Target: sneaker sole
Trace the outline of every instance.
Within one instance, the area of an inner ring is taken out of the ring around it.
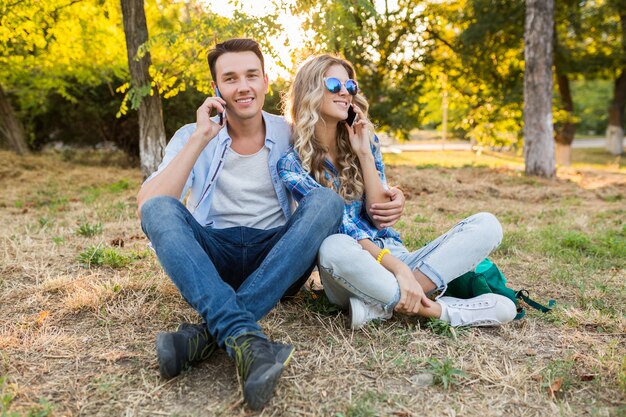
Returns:
[[[271,398],[275,387],[285,367],[286,366],[280,363],[276,363],[269,368],[258,378],[254,382],[248,381],[244,388],[244,397],[247,404],[252,410],[259,410],[267,404]],[[292,356],[290,354],[286,361],[288,362]]]
[[[285,346],[279,350],[276,354],[277,361],[283,365],[285,367],[289,364],[294,355],[295,351],[295,347],[288,345],[290,346]]]
[[[365,325],[365,323],[362,319],[358,320],[355,319],[353,304],[355,305],[360,302],[359,301],[352,297],[351,297],[349,301],[349,306],[350,324],[350,328],[354,330],[357,330],[361,328]]]
[[[157,360],[159,365],[159,371],[162,378],[166,379],[170,379],[178,375],[183,369],[177,369],[176,364],[176,356],[172,338],[166,333],[162,332],[162,333],[157,334],[156,341]]]

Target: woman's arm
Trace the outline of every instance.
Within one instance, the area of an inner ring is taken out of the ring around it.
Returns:
[[[406,314],[417,314],[422,307],[430,307],[434,303],[426,297],[422,288],[415,278],[409,267],[398,259],[389,253],[385,253],[381,260],[381,264],[395,276],[399,284],[401,296],[399,301],[395,308],[396,311]],[[364,250],[368,251],[374,258],[378,258],[382,250],[369,239],[364,239],[358,241]]]
[[[376,161],[371,148],[368,127],[369,123],[366,119],[364,114],[357,106],[353,105],[359,119],[352,127],[347,126],[351,147],[359,159],[365,187],[366,207],[367,212],[374,225],[377,229],[381,228],[381,221],[376,220],[371,212],[371,208],[373,204],[390,202],[390,199],[381,180],[379,171],[377,170]]]

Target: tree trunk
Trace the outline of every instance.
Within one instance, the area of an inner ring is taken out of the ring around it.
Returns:
[[[161,100],[157,89],[153,88],[150,94],[143,97],[139,109],[139,141],[141,168],[145,177],[156,171],[161,161],[166,143],[165,131],[162,113]],[[149,74],[149,68],[151,64],[151,54],[147,53],[140,59],[136,59],[138,48],[148,40],[148,33],[143,0],[121,0],[124,28],[126,40],[128,60],[131,78],[131,87],[138,88],[151,85],[152,79]]]
[[[624,128],[624,112],[626,104],[626,70],[625,68],[615,82],[614,89],[614,96],[609,111],[609,121],[606,133],[606,147],[609,152],[614,155],[621,155],[623,152]]]
[[[564,144],[557,142],[555,144],[555,149],[556,163],[562,166],[570,166],[571,164],[572,148],[571,144]]]
[[[606,146],[608,151],[615,155],[623,154],[624,125],[626,101],[626,58],[623,59],[624,67],[621,72],[620,76],[615,80],[613,100],[609,109],[609,121],[606,136]],[[620,16],[622,44],[622,56],[626,57],[626,12],[622,10]]]
[[[27,145],[23,126],[19,119],[18,119],[12,106],[2,87],[0,85],[0,136],[6,140],[10,148],[19,155],[29,154],[29,149]]]
[[[555,158],[553,126],[552,121],[552,70],[553,54],[554,0],[526,0],[525,41],[524,109],[524,145],[525,171],[527,175],[536,175],[549,178],[555,176]]]
[[[571,145],[575,136],[575,124],[573,123],[574,115],[574,105],[570,88],[570,82],[567,74],[560,73],[558,65],[556,65],[557,78],[557,82],[563,108],[567,113],[566,120],[562,121],[555,133],[555,138],[557,150],[556,155],[556,163],[565,166],[571,165]]]

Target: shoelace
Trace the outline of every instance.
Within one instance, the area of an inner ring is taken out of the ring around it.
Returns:
[[[232,337],[226,338],[226,344],[233,352],[235,356],[235,361],[240,375],[243,381],[247,379],[250,369],[252,363],[257,360],[264,362],[271,362],[275,360],[271,353],[273,349],[267,340],[252,333],[239,335],[236,339]]]
[[[252,363],[252,356],[250,353],[250,342],[251,338],[247,338],[246,340],[241,343],[237,343],[237,339],[229,335],[225,342],[226,346],[232,350],[234,354],[235,363],[240,377],[242,382],[247,379],[251,363]],[[240,335],[238,338],[244,337],[244,335]]]
[[[208,358],[212,352],[212,347],[210,342],[208,333],[206,329],[199,330],[193,327],[190,327],[179,330],[184,334],[188,336],[188,356],[190,361],[204,360]],[[204,347],[199,351],[200,344],[204,342]]]

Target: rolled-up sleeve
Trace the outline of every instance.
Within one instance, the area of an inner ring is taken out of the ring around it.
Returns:
[[[183,148],[189,139],[194,129],[194,127],[190,125],[186,125],[178,130],[174,135],[166,147],[163,158],[157,170],[148,177],[144,182],[145,184],[161,173],[171,162]],[[194,176],[194,170],[192,169],[185,183],[180,199],[183,198],[191,186]]]
[[[371,145],[371,150],[374,157],[375,162],[375,166],[382,184],[385,189],[388,189],[386,178],[384,171],[384,166],[380,144],[378,137],[374,135],[374,142],[376,143]]]

